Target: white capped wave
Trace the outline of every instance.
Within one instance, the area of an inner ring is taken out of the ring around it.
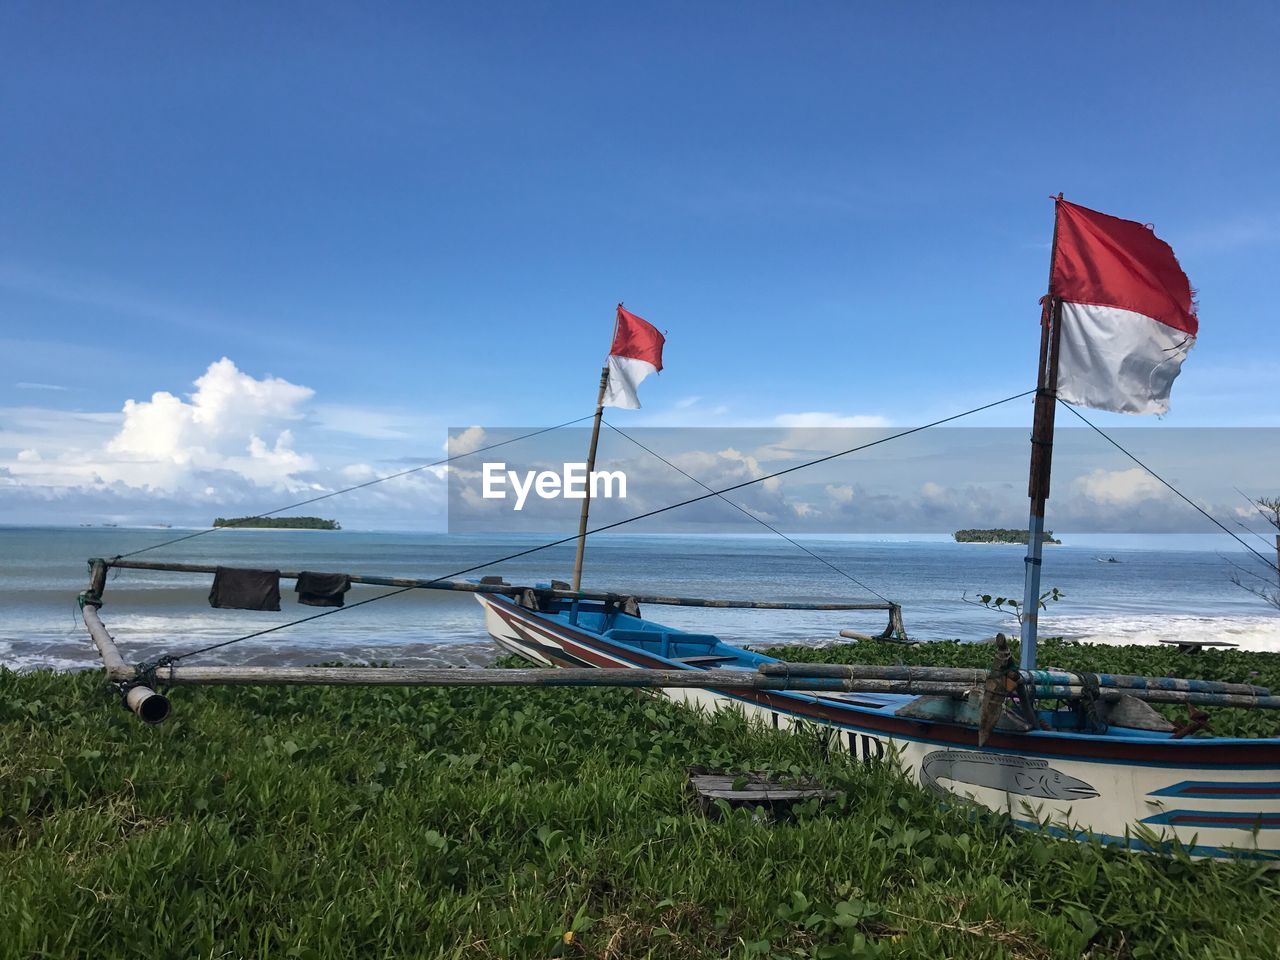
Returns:
[[[1280,652],[1280,616],[1268,615],[1220,617],[1170,614],[1058,616],[1042,618],[1041,635],[1059,635],[1082,642],[1115,645],[1155,645],[1165,641],[1224,641],[1236,644],[1243,650],[1263,652]]]

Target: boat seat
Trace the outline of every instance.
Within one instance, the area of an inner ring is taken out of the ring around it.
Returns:
[[[700,656],[681,657],[675,658],[680,662],[693,666],[709,666],[721,663],[737,661],[738,657],[731,655],[698,655]]]
[[[716,636],[670,631],[625,629],[616,628],[605,631],[602,635],[604,638],[654,652],[662,656],[675,659],[688,657],[709,655],[719,641]]]

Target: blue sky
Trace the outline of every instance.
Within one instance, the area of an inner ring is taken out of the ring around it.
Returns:
[[[1270,283],[1280,241],[1279,8],[1264,4],[823,4],[11,4],[0,10],[0,172],[5,200],[0,233],[0,521],[136,517],[147,496],[178,502],[266,509],[298,489],[323,489],[440,452],[448,426],[550,424],[589,412],[617,300],[669,332],[665,372],[642,387],[643,411],[619,415],[632,425],[911,424],[1031,387],[1054,194],[1150,223],[1173,245],[1201,297],[1201,336],[1175,388],[1167,426],[1280,425]],[[1025,403],[978,421],[1007,426],[1030,422]]]

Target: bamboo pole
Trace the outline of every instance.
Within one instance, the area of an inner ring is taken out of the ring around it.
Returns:
[[[761,674],[772,676],[909,680],[979,684],[984,682],[990,672],[982,669],[917,666],[894,666],[823,664],[778,662],[761,664],[757,669]],[[1270,696],[1269,688],[1250,684],[1175,678],[1100,673],[1090,675],[1103,688],[1259,696]],[[1038,670],[1022,673],[1023,680],[1028,684],[1040,686],[1084,686],[1084,675],[1070,671]]]
[[[595,464],[604,402],[609,376],[609,367],[607,362],[601,372],[597,401],[593,422],[586,467],[586,485],[580,513],[571,588],[575,593],[580,590],[589,516],[592,476]]]
[[[889,602],[867,601],[845,602],[802,602],[699,598],[602,591],[576,591],[505,584],[475,583],[464,581],[384,577],[342,573],[356,584],[516,596],[530,592],[559,599],[579,599],[618,602],[630,599],[642,604],[700,607],[822,611],[884,610],[891,613],[891,622],[901,623],[901,606]],[[109,568],[161,571],[198,574],[214,574],[219,569],[217,565],[111,559],[103,561]],[[280,571],[281,579],[296,580],[302,571]]]
[[[157,670],[157,679],[168,685],[293,685],[475,687],[603,687],[732,690],[769,690],[819,694],[903,694],[945,696],[962,699],[974,689],[974,684],[923,680],[772,676],[746,670],[664,670],[575,668],[553,669],[490,669],[195,666],[168,665]],[[1252,696],[1166,690],[1131,690],[1108,688],[1097,691],[1098,700],[1115,701],[1126,695],[1151,702],[1270,709],[1280,709],[1280,696]],[[1031,692],[1044,699],[1077,699],[1087,695],[1080,685],[1042,685]],[[133,678],[134,670],[119,661],[108,666],[108,675],[117,680]]]
[[[1024,597],[1021,612],[1021,632],[1020,665],[1023,670],[1035,670],[1036,661],[1045,507],[1049,495],[1058,374],[1058,359],[1061,334],[1061,301],[1054,296],[1053,279],[1057,247],[1060,193],[1055,202],[1055,218],[1050,260],[1049,282],[1041,317],[1042,330],[1033,421],[1028,489],[1030,501],[1028,528],[1028,551],[1025,561]]]
[[[108,678],[118,683],[129,683],[137,678],[136,671],[125,662],[109,632],[101,621],[96,603],[85,603],[82,609],[83,619],[102,659]],[[166,718],[171,710],[169,700],[146,685],[132,683],[125,691],[125,703],[140,719],[149,724],[158,724]]]

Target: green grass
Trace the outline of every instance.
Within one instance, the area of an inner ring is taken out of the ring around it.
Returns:
[[[940,806],[889,770],[826,757],[817,737],[777,735],[724,713],[710,720],[641,693],[603,690],[177,689],[173,717],[159,728],[142,727],[91,674],[13,673],[0,669],[0,958],[353,957],[961,957],[1274,957],[1280,938],[1280,878],[1244,864],[1159,860],[1041,838]],[[813,775],[841,793],[838,803],[773,823],[740,811],[706,818],[684,792],[688,765]],[[1108,664],[1193,665],[1206,675],[1236,680],[1254,670],[1276,675],[1275,658],[1232,654],[1173,659],[1169,651],[1110,650]],[[983,663],[990,653],[937,644],[930,652],[862,644],[861,657]],[[1051,648],[1055,664],[1090,651]]]

